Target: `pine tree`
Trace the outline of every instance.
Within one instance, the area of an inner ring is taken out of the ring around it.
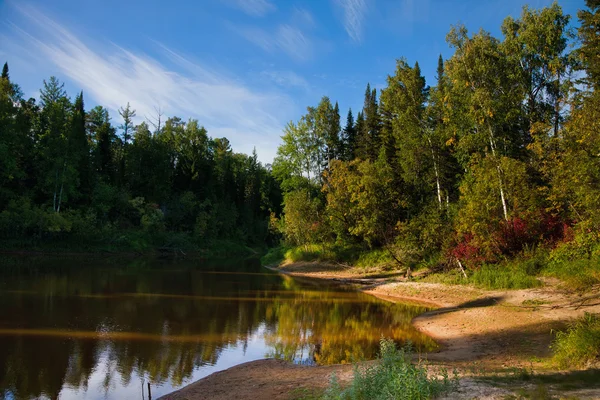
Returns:
[[[89,143],[86,130],[85,121],[85,113],[83,95],[82,91],[76,98],[73,107],[73,111],[71,117],[71,128],[69,141],[71,158],[79,176],[79,194],[82,200],[87,204],[90,200],[92,188],[92,179],[90,165],[90,152]]]
[[[356,144],[356,131],[354,119],[351,108],[348,110],[346,125],[343,131],[342,135],[343,157],[344,161],[350,161],[355,158]]]
[[[341,129],[340,122],[339,106],[336,101],[334,108],[329,110],[329,114],[327,120],[327,128],[325,144],[326,148],[326,160],[328,167],[332,160],[341,158],[341,149],[342,147],[340,137],[340,133]]]
[[[368,153],[367,155],[368,146],[368,142],[365,141],[369,138],[365,134],[365,119],[364,114],[361,110],[357,116],[356,120],[355,129],[354,129],[356,136],[355,144],[354,149],[354,158],[358,158],[364,160],[368,159]]]
[[[379,156],[380,142],[380,130],[381,126],[378,108],[376,89],[371,89],[370,84],[367,84],[365,94],[363,110],[364,124],[361,130],[357,130],[358,140],[358,152],[361,158],[367,159],[374,161]]]
[[[136,116],[136,110],[131,108],[129,102],[128,102],[125,108],[121,107],[118,111],[123,119],[123,124],[118,127],[123,131],[122,140],[123,138],[123,145],[126,146],[128,145],[130,140],[131,140],[133,127],[133,120]]]
[[[6,61],[3,67],[2,72],[1,78],[2,77],[4,79],[9,79],[9,71],[8,64]]]

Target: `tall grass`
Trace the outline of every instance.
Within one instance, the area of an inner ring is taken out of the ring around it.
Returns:
[[[357,366],[354,371],[353,379],[349,387],[343,388],[334,376],[330,386],[324,393],[323,398],[327,400],[371,400],[386,399],[417,400],[428,399],[454,389],[457,381],[449,378],[447,373],[443,370],[440,378],[428,377],[427,370],[421,365],[411,364],[411,353],[406,348],[398,349],[393,341],[383,338],[380,343],[380,357],[374,365],[369,367],[363,367]]]
[[[562,368],[579,368],[588,366],[595,361],[597,361],[600,354],[600,315],[595,314],[585,313],[583,317],[571,324],[565,332],[557,332],[555,340],[552,347],[554,354],[554,361]]]
[[[541,286],[542,283],[534,276],[529,274],[526,269],[517,267],[492,265],[484,265],[472,273],[468,280],[472,284],[477,287],[487,289],[523,289]]]
[[[485,264],[477,269],[469,271],[466,280],[461,273],[457,269],[453,271],[428,276],[424,281],[448,284],[463,284],[472,285],[479,288],[491,290],[510,289],[522,289],[542,286],[542,282],[536,278],[536,273],[528,270],[526,265],[516,262],[511,263],[504,263],[495,265]]]
[[[543,272],[544,275],[554,277],[560,279],[569,287],[576,290],[582,290],[587,288],[592,285],[600,283],[600,257],[589,258],[574,260],[564,260],[560,259],[551,261],[548,266]]]

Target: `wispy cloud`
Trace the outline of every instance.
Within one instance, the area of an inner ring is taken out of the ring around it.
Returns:
[[[267,70],[261,72],[261,75],[266,78],[278,85],[283,87],[290,88],[299,88],[306,91],[310,90],[310,86],[306,79],[292,71],[283,71]]]
[[[264,16],[269,13],[276,10],[276,6],[268,0],[228,0],[227,3],[232,6],[241,10],[247,14],[251,16],[259,17]]]
[[[289,57],[298,61],[305,61],[311,58],[313,54],[313,45],[311,40],[304,34],[302,30],[294,26],[287,24],[280,24],[274,31],[270,32],[264,29],[255,27],[235,28],[239,32],[249,41],[254,44],[269,52],[281,51],[287,54]]]
[[[341,7],[343,14],[343,21],[345,29],[348,34],[353,41],[358,42],[362,41],[363,29],[363,24],[367,11],[367,0],[333,0],[337,6]]]
[[[262,160],[270,160],[273,155],[282,124],[289,116],[285,113],[291,109],[291,100],[285,94],[274,92],[254,91],[240,82],[170,49],[163,45],[156,46],[163,55],[162,62],[146,54],[132,51],[112,44],[102,48],[84,42],[58,23],[32,8],[18,7],[28,21],[27,25],[36,28],[35,33],[14,27],[17,34],[13,39],[21,41],[22,45],[16,48],[28,49],[29,54],[39,54],[38,63],[44,62],[52,64],[72,81],[84,89],[85,96],[114,111],[128,102],[137,110],[138,116],[150,116],[155,114],[155,107],[160,106],[167,114],[198,118],[214,137],[226,132],[237,151],[249,152],[256,145]]]

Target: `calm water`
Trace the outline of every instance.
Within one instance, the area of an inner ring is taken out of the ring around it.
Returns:
[[[393,338],[400,342],[409,340],[423,349],[434,347],[433,342],[416,331],[409,322],[425,308],[395,305],[327,283],[279,275],[261,267],[257,260],[208,262],[197,261],[125,260],[21,259],[0,258],[0,399],[141,399],[143,387],[150,381],[153,399],[221,369],[245,362],[268,357],[276,357],[300,363],[315,364],[339,363],[375,357],[381,336]]]

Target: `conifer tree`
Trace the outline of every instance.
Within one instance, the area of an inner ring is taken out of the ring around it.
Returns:
[[[346,161],[350,161],[355,158],[356,144],[356,129],[354,119],[351,108],[350,108],[348,112],[347,117],[346,124],[342,134],[343,158]]]

